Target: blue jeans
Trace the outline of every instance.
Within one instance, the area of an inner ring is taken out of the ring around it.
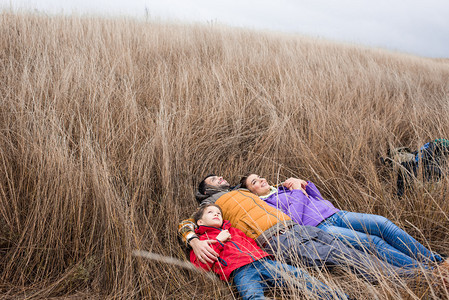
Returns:
[[[420,264],[420,261],[428,263],[429,261],[438,262],[443,261],[443,258],[437,254],[433,253],[392,222],[386,218],[378,215],[358,213],[345,211],[340,211],[326,219],[320,224],[317,227],[337,237],[341,240],[348,243],[357,249],[361,250],[368,249],[391,264],[399,267],[403,267],[408,269],[422,267],[429,268]]]
[[[309,275],[307,272],[298,268],[269,259],[261,259],[236,269],[233,273],[233,281],[242,299],[265,299],[264,294],[264,290],[269,286],[285,286],[292,279],[295,287],[306,289],[313,294],[321,299],[345,299],[344,293],[333,291],[323,283]]]

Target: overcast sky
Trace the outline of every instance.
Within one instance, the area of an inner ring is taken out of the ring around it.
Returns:
[[[123,15],[144,18],[146,13],[152,18],[164,21],[199,22],[214,22],[253,29],[266,29],[278,31],[297,33],[304,35],[382,48],[429,57],[449,57],[449,0],[0,0],[0,8],[27,9],[56,14],[98,14],[110,16]]]

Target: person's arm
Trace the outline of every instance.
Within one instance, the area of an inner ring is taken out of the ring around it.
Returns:
[[[195,232],[196,225],[195,225],[193,217],[182,221],[178,224],[178,233],[181,239],[186,245],[187,247],[189,246],[189,242],[194,238],[198,238],[198,237]]]
[[[186,245],[188,247],[190,246],[193,250],[197,258],[203,263],[212,263],[218,259],[218,255],[215,251],[210,245],[216,243],[216,240],[200,240],[194,231],[196,226],[193,219],[191,218],[183,221],[179,223],[178,228],[178,234],[180,235],[181,239]]]
[[[296,178],[290,178],[281,184],[283,185],[283,186],[291,191],[294,190],[301,190],[307,197],[308,195],[306,189],[308,185],[308,182],[304,180]]]
[[[306,192],[312,197],[317,198],[320,200],[324,200],[324,199],[321,194],[317,188],[314,184],[314,183],[309,181],[306,188]]]
[[[193,264],[203,269],[208,271],[211,270],[212,266],[218,259],[217,257],[215,260],[209,260],[205,261],[201,259],[200,258],[196,253],[194,250],[192,255],[191,253],[191,257],[190,259]],[[216,243],[210,245],[209,247],[216,253],[218,257],[224,247],[224,243],[218,240],[214,240],[215,242]],[[206,240],[201,240],[198,237],[196,240],[200,242],[205,242]],[[208,240],[206,241],[211,241],[213,240]],[[194,249],[193,246],[192,249]]]

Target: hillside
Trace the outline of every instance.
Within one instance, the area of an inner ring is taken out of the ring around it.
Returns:
[[[127,299],[178,299],[200,297],[207,299],[233,299],[229,286],[200,274],[162,262],[133,257],[132,250],[141,249],[184,260],[185,256],[176,234],[178,222],[190,215],[197,205],[193,192],[200,179],[210,172],[221,174],[233,182],[249,171],[258,172],[275,184],[292,176],[311,180],[338,207],[349,210],[383,215],[401,226],[432,250],[449,254],[449,223],[448,178],[443,178],[439,184],[419,184],[401,199],[395,197],[395,175],[378,161],[390,147],[407,146],[415,149],[431,139],[449,137],[449,66],[445,60],[436,60],[301,37],[215,26],[202,26],[81,17],[53,17],[3,12],[0,16],[0,249],[0,293],[4,299],[57,297]],[[390,299],[449,298],[449,292],[440,288],[428,277],[418,284],[393,283],[387,279],[372,287],[361,279],[318,272],[318,276],[330,285],[341,286],[356,298]]]

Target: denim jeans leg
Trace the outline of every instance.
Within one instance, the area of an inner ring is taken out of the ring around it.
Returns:
[[[340,211],[327,219],[319,227],[324,230],[334,234],[338,234],[344,239],[355,247],[363,246],[377,253],[380,257],[384,258],[390,263],[396,266],[414,268],[419,267],[418,260],[425,259],[433,261],[442,261],[441,256],[433,253],[396,225],[385,217],[369,214]]]
[[[270,286],[288,286],[289,284],[303,291],[320,299],[346,299],[347,296],[342,292],[330,289],[329,287],[317,279],[313,277],[306,271],[296,267],[276,261],[267,259],[259,261],[261,262],[260,270],[262,277],[268,282]]]
[[[260,263],[261,262],[257,261],[244,266],[237,269],[233,272],[233,281],[240,295],[243,300],[252,299],[265,299],[264,295],[264,291],[267,283],[263,282],[261,274],[257,267],[261,268],[260,267]]]

